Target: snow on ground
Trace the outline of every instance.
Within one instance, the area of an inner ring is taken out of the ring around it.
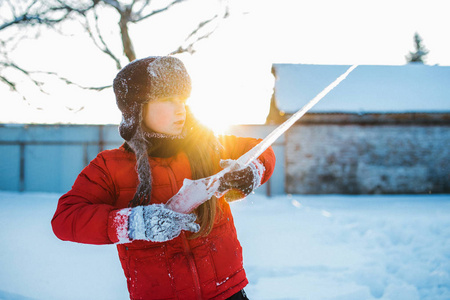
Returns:
[[[388,299],[397,300],[434,299],[450,299],[450,195],[406,196],[286,196],[268,198],[253,194],[246,200],[232,204],[238,234],[244,249],[244,261],[250,282],[246,289],[250,299],[330,299],[341,300]],[[0,300],[13,300],[128,299],[125,281],[114,246],[93,246],[60,241],[53,235],[50,224],[59,195],[55,194],[0,192]]]

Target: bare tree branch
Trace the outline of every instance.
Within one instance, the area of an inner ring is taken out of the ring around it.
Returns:
[[[0,62],[0,65],[4,67],[8,67],[20,72],[21,73],[27,77],[28,77],[31,82],[37,87],[38,87],[41,92],[44,93],[46,92],[42,89],[42,87],[44,84],[44,82],[36,80],[37,79],[33,78],[31,74],[32,72],[26,70],[13,63],[9,62]],[[17,91],[17,86],[16,84],[10,85],[12,84],[8,85],[13,88],[14,91]]]
[[[87,17],[85,19],[84,27],[85,29],[88,33],[95,46],[101,51],[106,54],[115,61],[117,69],[121,69],[121,64],[119,58],[113,54],[109,47],[105,41],[99,27],[98,16],[98,15],[95,9],[94,12],[94,16],[95,28],[96,34],[101,44],[101,45],[98,43],[91,29],[91,27],[89,21]]]
[[[175,0],[173,1],[165,7],[157,10],[155,10],[143,16],[139,15],[141,14],[143,9],[140,10],[139,13],[135,14],[135,18],[132,19],[131,22],[136,23],[146,19],[155,15],[163,12],[166,11],[175,5],[183,2],[187,0]]]
[[[40,71],[28,71],[24,69],[13,63],[0,62],[0,65],[6,67],[10,67],[18,71],[27,76],[34,85],[39,88],[42,93],[47,93],[43,88],[45,82],[36,79],[33,75],[38,74],[48,75],[53,76],[69,85],[73,85],[86,90],[93,90],[100,91],[111,87],[111,85],[102,86],[98,87],[89,87],[80,85],[65,77],[60,76],[56,72]],[[0,79],[5,82],[7,82],[10,87],[15,91],[17,91],[16,84],[11,82],[7,79],[2,76]]]
[[[136,12],[137,15],[142,15],[142,14],[146,7],[150,5],[150,0],[147,0],[143,2],[140,9],[139,8]]]
[[[69,79],[68,78],[59,76],[57,73],[53,72],[35,72],[38,73],[52,75],[56,77],[60,80],[64,82],[69,85],[73,85],[85,90],[101,91],[105,89],[113,87],[111,86],[113,85],[108,85],[95,87],[89,86],[84,86],[74,82]]]
[[[194,45],[203,40],[209,38],[216,30],[219,26],[221,21],[229,17],[229,8],[226,4],[223,15],[216,14],[215,16],[208,20],[199,23],[196,29],[191,32],[185,40],[194,39],[185,46],[181,46],[175,50],[170,53],[172,55],[176,54],[187,53],[186,52],[191,54],[195,53]],[[200,31],[209,24],[213,24],[212,23],[217,20],[217,24],[213,28],[202,35],[199,34]]]
[[[17,27],[33,27],[46,26],[58,31],[56,24],[61,24],[67,20],[79,20],[95,46],[103,53],[109,56],[114,62],[117,68],[121,68],[120,58],[122,54],[115,54],[100,28],[99,9],[112,8],[119,16],[120,39],[122,43],[123,55],[130,61],[135,60],[136,56],[129,30],[129,24],[134,24],[164,12],[176,5],[188,0],[168,0],[164,7],[150,10],[151,0],[135,0],[131,1],[109,0],[25,0],[18,1],[12,0],[0,0],[0,8],[10,8],[10,16],[4,22],[0,20],[0,32],[6,32],[5,29]],[[43,82],[37,79],[38,74],[44,74],[54,76],[67,84],[74,85],[84,89],[101,90],[110,86],[96,87],[85,87],[74,82],[53,72],[44,72],[29,71],[11,62],[8,54],[11,49],[11,44],[15,41],[19,42],[18,35],[13,33],[8,35],[15,37],[10,39],[2,37],[0,41],[0,82],[17,92],[18,86],[14,81],[8,78],[3,71],[7,68],[13,69],[24,75],[43,92]],[[195,52],[194,47],[196,43],[209,37],[217,28],[222,20],[228,17],[228,6],[224,13],[215,15],[211,18],[200,23],[185,39],[186,46],[181,46],[172,53]],[[20,32],[25,32],[24,36],[28,34],[29,30]]]
[[[195,30],[191,32],[185,40],[187,40],[196,34],[204,27],[209,24],[213,21],[217,19],[220,16],[216,14],[215,16],[208,20],[204,21],[200,23],[199,24]]]
[[[43,25],[51,25],[59,23],[67,19],[71,14],[76,13],[83,15],[90,10],[96,5],[94,4],[85,7],[79,8],[71,6],[61,1],[57,1],[61,6],[52,6],[47,8],[41,3],[42,10],[36,7],[36,12],[33,13],[32,10],[39,2],[36,0],[30,3],[30,4],[21,15],[14,15],[13,19],[0,25],[0,31],[6,28],[10,27],[14,25],[22,25],[24,24],[33,26],[38,24]],[[55,14],[62,13],[60,17],[52,16]]]
[[[114,0],[103,0],[101,1],[105,3],[105,4],[110,5],[110,6],[115,8],[118,11],[123,11],[124,9],[121,4],[118,1]]]
[[[0,75],[0,81],[1,81],[7,85],[8,86],[9,86],[12,91],[18,92],[17,87],[16,89],[16,84],[10,81],[5,77]]]

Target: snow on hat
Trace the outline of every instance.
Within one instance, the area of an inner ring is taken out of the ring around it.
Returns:
[[[130,203],[130,206],[144,205],[150,203],[152,176],[147,153],[148,145],[146,141],[141,127],[142,117],[142,108],[144,104],[162,97],[179,96],[186,98],[189,97],[191,90],[191,80],[184,65],[179,59],[170,56],[156,57],[155,56],[133,61],[123,68],[117,75],[113,83],[117,106],[122,111],[122,120],[119,127],[119,133],[124,138],[135,153],[137,161],[137,168],[139,183],[134,197]]]
[[[141,121],[142,106],[149,101],[155,100],[162,97],[178,96],[189,97],[191,90],[191,80],[183,63],[179,59],[170,56],[156,57],[155,56],[133,61],[123,68],[117,75],[113,82],[113,86],[116,97],[116,102],[118,107],[122,113],[122,120],[119,129],[120,134],[125,140],[129,141],[135,134],[137,129],[140,125]]]

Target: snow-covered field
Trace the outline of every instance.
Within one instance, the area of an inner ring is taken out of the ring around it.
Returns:
[[[298,195],[269,198],[253,195],[246,200],[232,204],[237,230],[244,249],[244,261],[250,282],[246,289],[250,299],[335,299],[344,300],[384,299],[401,300],[430,299],[450,299],[450,195],[408,196],[302,196]],[[50,221],[56,206],[58,195],[54,194],[0,192],[0,300],[51,299],[101,300],[128,299],[125,281],[114,246],[92,246],[59,241],[52,233]]]

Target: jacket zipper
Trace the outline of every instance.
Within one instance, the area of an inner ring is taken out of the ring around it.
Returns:
[[[181,237],[183,245],[183,248],[188,261],[194,283],[195,288],[196,296],[198,300],[202,300],[200,282],[197,270],[195,263],[190,246],[189,245],[188,241],[184,232],[181,232]],[[176,178],[174,173],[171,167],[169,165],[167,166],[169,173],[170,179],[172,187],[173,194],[176,194],[178,192],[178,188],[176,182]]]

